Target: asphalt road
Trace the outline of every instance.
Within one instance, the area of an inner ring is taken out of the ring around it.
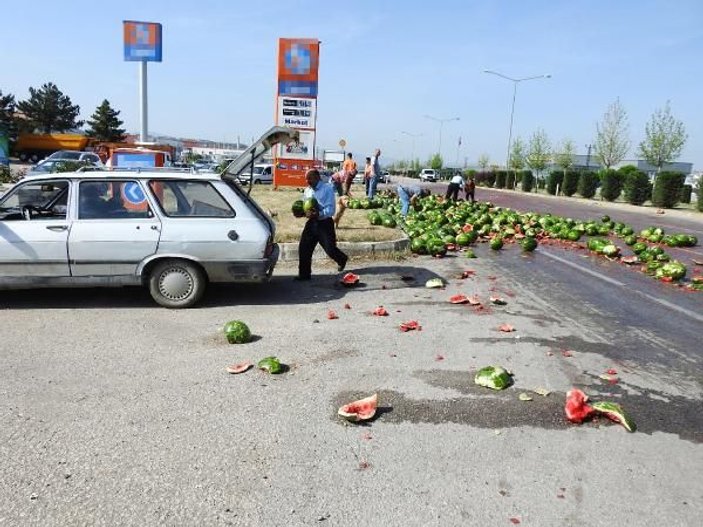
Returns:
[[[331,267],[314,266],[319,275],[308,285],[290,281],[294,267],[279,267],[273,282],[267,285],[212,288],[200,310],[170,311],[153,306],[146,293],[138,289],[66,291],[3,292],[0,296],[3,376],[0,385],[0,524],[13,525],[506,525],[573,526],[616,525],[693,525],[703,512],[703,444],[701,341],[703,294],[688,294],[611,262],[547,246],[525,257],[513,246],[493,254],[485,244],[477,248],[479,259],[418,257],[399,262],[356,262],[350,267],[362,276],[358,288],[343,289]],[[603,419],[578,426],[563,419],[564,392],[576,385],[595,399],[620,401],[639,426],[636,434]],[[377,418],[366,426],[347,425],[335,416],[340,404],[378,391],[381,405]],[[473,385],[473,374],[479,367],[500,363],[513,372],[515,385],[498,393]],[[235,377],[224,372],[226,364],[276,355],[291,368],[284,375],[272,376],[253,370]],[[245,319],[257,337],[250,345],[226,345],[219,328],[229,319]],[[459,292],[479,295],[485,309],[449,304],[448,297]],[[517,394],[545,387],[552,393],[523,403]],[[439,275],[449,281],[445,290],[425,289],[424,281]],[[419,320],[423,331],[399,332],[400,321]],[[507,306],[487,305],[489,293],[504,296]],[[614,385],[599,377],[613,367],[619,380]],[[369,312],[383,304],[391,315],[380,319]],[[513,324],[515,333],[498,332],[500,323]],[[466,268],[477,271],[474,278],[457,278]],[[338,319],[328,320],[328,309],[336,311]]]

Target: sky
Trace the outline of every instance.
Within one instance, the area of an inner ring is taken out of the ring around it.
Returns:
[[[569,137],[584,154],[608,105],[619,97],[629,116],[630,158],[634,158],[651,114],[670,100],[673,114],[684,122],[689,138],[679,160],[693,162],[696,169],[703,169],[703,5],[700,0],[595,0],[588,2],[533,0],[474,1],[470,0],[359,0],[343,3],[326,0],[249,1],[124,0],[117,2],[35,0],[4,3],[0,39],[0,91],[26,100],[29,88],[52,81],[81,108],[81,119],[87,119],[104,98],[119,110],[129,132],[139,131],[138,64],[123,61],[122,20],[156,21],[163,24],[163,62],[149,64],[149,130],[154,133],[229,142],[257,137],[274,123],[277,41],[281,37],[317,38],[321,41],[317,146],[333,151],[342,137],[358,159],[380,146],[385,159],[427,158],[440,148],[440,124],[424,116],[460,120],[443,123],[441,149],[446,164],[474,164],[482,153],[498,164],[505,163],[513,83],[483,72],[490,69],[514,78],[548,74],[552,77],[518,84],[513,135],[526,139],[541,127],[554,145]]]

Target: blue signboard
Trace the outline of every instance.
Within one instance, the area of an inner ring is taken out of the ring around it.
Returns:
[[[158,23],[130,21],[123,21],[124,37],[124,61],[147,61],[162,62],[162,25]]]
[[[123,196],[125,200],[134,205],[138,205],[144,202],[146,198],[145,194],[137,182],[129,182],[124,185],[123,192]]]

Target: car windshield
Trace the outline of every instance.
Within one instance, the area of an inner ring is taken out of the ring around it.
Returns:
[[[79,152],[72,152],[60,151],[51,155],[48,159],[59,160],[57,159],[72,160],[76,160],[80,159],[81,153]]]
[[[50,182],[36,182],[24,184],[19,187],[0,202],[0,211],[6,212],[10,210],[20,209],[27,206],[37,209],[47,209],[47,207],[56,207],[57,204],[63,206],[62,212],[65,216],[65,206],[67,201],[68,191],[68,181],[52,181]]]
[[[259,175],[263,173],[264,169],[264,167],[259,166],[255,166],[254,169],[254,173],[255,175]]]

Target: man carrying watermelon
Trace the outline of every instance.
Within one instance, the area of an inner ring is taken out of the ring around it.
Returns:
[[[310,280],[311,276],[312,257],[314,250],[318,243],[322,246],[327,255],[338,264],[338,271],[342,272],[345,268],[348,258],[337,246],[336,236],[333,218],[335,211],[335,191],[332,184],[321,182],[320,174],[315,168],[306,172],[306,181],[308,185],[304,192],[304,214],[308,218],[300,239],[298,251],[299,255],[299,271],[296,280]]]
[[[415,203],[417,199],[427,196],[431,193],[429,189],[424,189],[418,186],[412,185],[399,185],[397,188],[397,193],[401,203],[401,216],[406,217],[408,213],[410,205]]]

